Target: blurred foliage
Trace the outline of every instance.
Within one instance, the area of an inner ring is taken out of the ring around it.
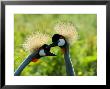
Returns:
[[[39,31],[43,33],[45,33],[44,32],[48,34],[52,37],[53,34],[55,34],[53,28],[56,22],[59,21],[64,20],[68,22],[69,21],[71,21],[77,28],[77,32],[78,30],[79,37],[78,41],[74,44],[70,46],[70,53],[76,76],[96,76],[97,74],[97,33],[97,18],[96,14],[15,14],[14,17],[14,71],[16,70],[21,63],[29,54],[29,53],[25,51],[22,47],[22,45],[25,40],[27,36],[35,32]],[[32,62],[22,71],[21,75],[24,76],[61,76],[66,75],[65,64],[64,60],[63,55],[59,47],[56,47],[51,49],[51,53],[52,52],[58,55],[55,57],[42,57],[39,62],[34,63]],[[49,45],[51,41],[50,39],[49,43]]]

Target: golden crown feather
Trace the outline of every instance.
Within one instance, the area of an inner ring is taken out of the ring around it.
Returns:
[[[60,22],[56,24],[54,28],[54,29],[57,33],[58,34],[59,34],[65,37],[67,41],[71,44],[75,42],[78,38],[78,34],[76,28],[73,23],[69,22]]]
[[[49,35],[45,34],[46,33],[43,34],[39,32],[35,33],[33,33],[33,34],[27,37],[23,45],[23,47],[26,51],[30,51],[31,52],[37,50],[43,45],[47,43],[49,38],[50,38]]]

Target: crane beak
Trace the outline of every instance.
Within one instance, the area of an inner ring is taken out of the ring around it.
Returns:
[[[56,55],[50,52],[48,52],[47,51],[46,56],[56,56]]]
[[[58,42],[54,42],[48,46],[53,47],[58,46]],[[63,48],[61,48],[62,53],[65,53],[65,49],[66,50],[63,46]]]
[[[54,42],[48,46],[53,47],[58,46],[58,42]]]
[[[49,45],[48,44],[45,50],[46,54],[46,56],[57,56],[55,54],[50,52],[51,46]]]

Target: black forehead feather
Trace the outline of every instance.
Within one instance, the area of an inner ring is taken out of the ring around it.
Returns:
[[[44,44],[41,48],[45,50],[50,51],[50,46],[46,44]]]
[[[61,36],[62,35],[56,34],[54,34],[52,38],[52,42],[54,42],[58,41]]]
[[[44,48],[49,47],[47,46],[49,45],[45,44],[41,47]]]

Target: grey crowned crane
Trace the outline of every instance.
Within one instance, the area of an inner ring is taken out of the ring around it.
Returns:
[[[23,46],[26,50],[31,51],[30,55],[23,61],[16,71],[15,70],[14,76],[19,76],[25,67],[31,62],[37,62],[41,57],[50,56],[55,56],[55,54],[51,53],[50,50],[50,46],[44,43],[48,42],[47,41],[49,37],[47,35],[38,33],[33,35],[29,37],[28,37],[24,45]]]
[[[55,26],[55,29],[58,34],[54,34],[52,38],[52,42],[54,42],[50,45],[51,47],[58,46],[63,50],[64,54],[65,63],[66,67],[66,72],[68,76],[74,76],[75,74],[74,70],[70,56],[69,49],[69,45],[76,41],[76,40],[78,37],[78,35],[76,29],[72,23],[61,23],[63,22],[59,23]]]

